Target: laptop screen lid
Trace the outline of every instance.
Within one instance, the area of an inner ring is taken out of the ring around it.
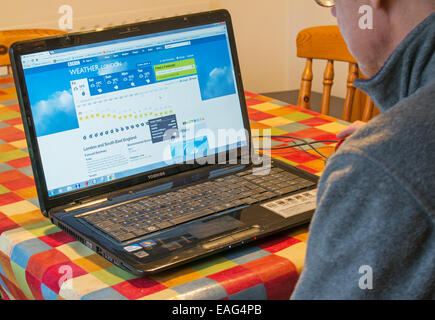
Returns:
[[[185,163],[205,163],[199,159],[241,149],[249,144],[249,126],[229,13],[221,10],[213,13],[193,15],[164,22],[158,21],[90,33],[71,35],[33,43],[43,47],[32,52],[32,43],[28,42],[18,49],[14,45],[11,51],[20,99],[34,172],[40,200],[44,202],[42,207],[52,207],[83,196],[92,196],[128,185],[147,181],[179,172]],[[136,29],[140,35],[122,31]],[[154,28],[161,32],[145,32]],[[178,19],[185,24],[174,23]]]

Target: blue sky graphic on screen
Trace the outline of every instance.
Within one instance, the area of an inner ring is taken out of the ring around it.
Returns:
[[[189,57],[194,58],[202,99],[207,100],[236,93],[233,71],[227,38],[225,34],[208,37],[191,40],[190,45],[177,47],[169,49],[159,46],[149,50],[143,50],[129,51],[128,53],[120,52],[110,55],[102,55],[81,60],[80,65],[74,66],[69,62],[64,62],[33,68],[25,69],[26,82],[33,114],[37,136],[49,135],[78,128],[79,123],[75,109],[70,81],[87,78],[90,86],[96,81],[117,76],[127,75],[137,79],[141,72],[146,76],[146,81],[137,85],[146,85],[158,82],[155,75],[153,66],[172,61],[177,61],[178,57]],[[90,88],[91,94],[97,93],[94,88]],[[177,79],[173,77],[167,80]]]
[[[54,133],[77,129],[79,126],[71,90],[65,90],[63,91],[57,91],[45,100],[41,100],[34,105],[32,105],[32,108],[37,136],[49,135]]]
[[[211,99],[222,96],[235,93],[235,89],[233,75],[232,70],[227,66],[219,68],[215,68],[209,73],[207,82],[205,86],[202,90],[202,96],[204,100]]]

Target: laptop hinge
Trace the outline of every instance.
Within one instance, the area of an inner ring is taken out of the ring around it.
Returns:
[[[108,201],[108,198],[101,198],[103,199],[94,200],[96,201],[91,201],[84,203],[79,204],[72,207],[70,207],[63,210],[66,212],[71,212],[80,209],[92,206]]]

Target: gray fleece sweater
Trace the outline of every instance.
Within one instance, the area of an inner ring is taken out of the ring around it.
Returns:
[[[355,85],[370,95],[382,112],[344,142],[339,150],[330,158],[319,183],[316,212],[311,224],[304,268],[293,294],[292,299],[435,299],[435,12],[412,31],[393,53],[384,66],[371,80],[356,80]]]

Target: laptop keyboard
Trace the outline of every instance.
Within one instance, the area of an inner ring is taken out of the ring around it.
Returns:
[[[120,242],[135,238],[215,213],[249,204],[253,204],[310,187],[316,184],[279,168],[273,167],[268,175],[253,175],[251,169],[213,180],[182,188],[177,190],[131,202],[87,215],[82,218],[89,223]]]

